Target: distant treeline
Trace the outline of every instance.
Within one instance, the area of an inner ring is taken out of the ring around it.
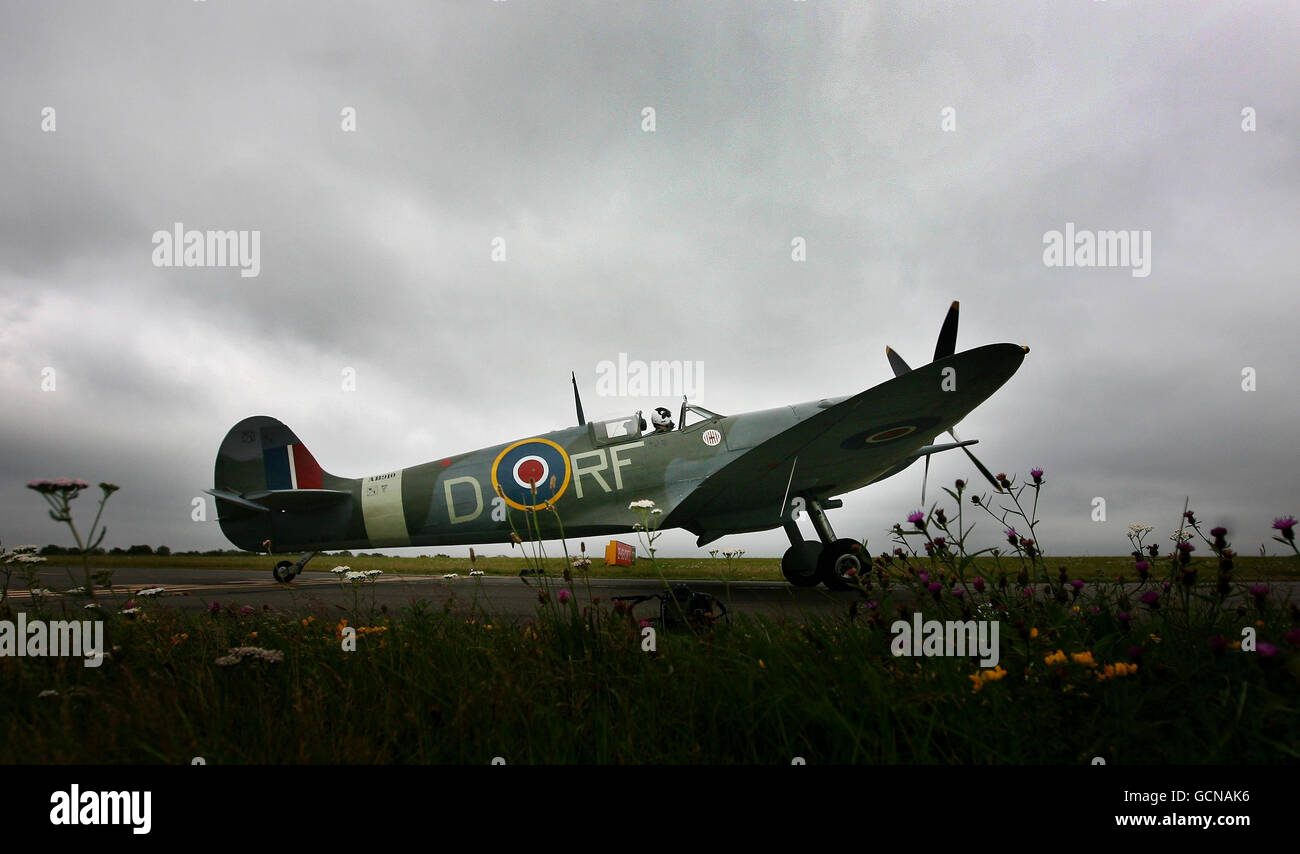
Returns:
[[[245,555],[256,553],[241,550],[227,550],[223,549],[202,551],[192,550],[175,552],[165,545],[154,547],[147,545],[133,545],[126,548],[116,547],[109,549],[98,547],[88,552],[94,555],[145,555],[168,556],[174,555],[203,556]],[[76,547],[67,547],[50,544],[40,549],[38,553],[44,556],[54,556],[77,555],[81,553]]]

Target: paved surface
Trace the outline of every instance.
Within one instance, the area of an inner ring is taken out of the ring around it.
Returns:
[[[99,599],[107,606],[125,607],[140,589],[161,586],[166,592],[151,600],[136,598],[136,604],[152,603],[166,607],[202,609],[212,602],[303,613],[353,608],[355,602],[399,611],[423,600],[431,608],[441,610],[449,599],[457,612],[476,607],[497,618],[535,618],[539,591],[545,582],[553,596],[561,589],[569,589],[583,606],[593,597],[608,605],[615,596],[636,596],[664,592],[663,581],[657,578],[597,579],[566,584],[558,575],[544,580],[530,576],[526,585],[518,576],[460,576],[452,580],[430,575],[385,574],[355,589],[327,571],[305,571],[289,584],[276,583],[268,570],[245,570],[135,567],[114,569],[112,594],[100,590]],[[723,602],[729,612],[794,617],[813,615],[826,617],[845,616],[850,604],[860,597],[853,591],[832,593],[822,588],[797,588],[784,582],[696,580],[684,582],[694,591],[708,592]],[[54,591],[69,587],[69,577],[64,569],[41,569],[41,581]],[[8,600],[20,611],[31,606],[31,595],[16,577],[11,584]],[[1273,597],[1300,600],[1300,581],[1269,582]],[[75,596],[54,595],[47,598],[51,606],[80,611],[86,599]],[[637,615],[651,617],[657,604],[648,602],[637,607]]]
[[[421,599],[439,611],[449,599],[458,611],[477,606],[496,617],[535,617],[543,579],[529,577],[527,586],[519,577],[486,576],[445,579],[440,576],[384,574],[372,583],[363,583],[355,590],[327,571],[305,571],[289,584],[276,583],[268,570],[245,570],[170,568],[120,568],[114,571],[112,592],[99,591],[99,600],[122,607],[141,589],[160,585],[166,592],[149,600],[136,598],[136,604],[148,602],[167,607],[201,609],[213,602],[289,611],[352,609],[356,594],[362,603],[400,611]],[[753,613],[774,616],[845,615],[856,593],[831,593],[821,588],[796,588],[783,582],[745,581],[688,581],[691,590],[707,592],[721,600],[731,613]],[[660,578],[594,579],[588,584],[578,579],[569,585],[556,575],[545,580],[552,595],[568,588],[582,605],[595,596],[607,605],[616,596],[650,595],[664,591]],[[41,570],[42,583],[54,590],[67,588],[70,582],[65,570]],[[15,609],[31,607],[31,595],[16,578],[8,596]],[[51,595],[47,601],[79,609],[86,599],[77,596]],[[651,617],[655,602],[637,606],[636,614]]]

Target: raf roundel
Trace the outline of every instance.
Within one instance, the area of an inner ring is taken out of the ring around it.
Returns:
[[[494,491],[503,497],[508,505],[519,510],[540,510],[558,500],[568,487],[571,477],[570,461],[564,450],[556,443],[548,439],[534,438],[516,442],[506,447],[497,457],[491,469],[491,477]]]

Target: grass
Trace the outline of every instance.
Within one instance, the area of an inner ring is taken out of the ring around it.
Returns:
[[[788,764],[797,756],[811,763],[1087,763],[1101,755],[1109,764],[1286,762],[1300,759],[1300,733],[1294,726],[1300,657],[1286,650],[1272,658],[1207,646],[1204,627],[1182,630],[1172,623],[1117,630],[1113,621],[1081,621],[1050,601],[1040,604],[1041,631],[1021,637],[1005,622],[1000,679],[974,688],[975,663],[965,658],[894,658],[885,619],[787,621],[747,618],[690,633],[659,632],[655,652],[645,652],[641,628],[611,609],[591,610],[548,604],[534,623],[501,623],[482,613],[468,617],[417,607],[398,614],[370,611],[302,617],[267,612],[206,614],[158,609],[131,620],[111,615],[106,621],[111,657],[99,668],[85,668],[77,658],[0,658],[0,763],[177,763],[201,756],[209,763],[487,763],[499,755],[509,763],[695,763]],[[1141,660],[1137,673],[1101,681],[1098,667],[1045,660],[1061,647],[1095,651],[1097,664]],[[241,645],[282,650],[284,661],[218,665],[217,660]],[[1286,612],[1278,607],[1249,615],[1276,627],[1288,624]],[[343,650],[344,629],[359,629],[354,651]]]

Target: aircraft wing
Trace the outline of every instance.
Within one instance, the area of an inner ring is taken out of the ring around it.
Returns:
[[[778,525],[791,496],[823,499],[851,491],[903,469],[916,459],[915,450],[957,423],[1005,383],[1020,366],[1026,350],[1014,344],[992,344],[953,355],[911,371],[833,405],[763,441],[705,479],[673,509],[663,525],[682,527],[699,535],[701,544],[727,533],[768,529]],[[944,391],[945,377],[954,388]]]

